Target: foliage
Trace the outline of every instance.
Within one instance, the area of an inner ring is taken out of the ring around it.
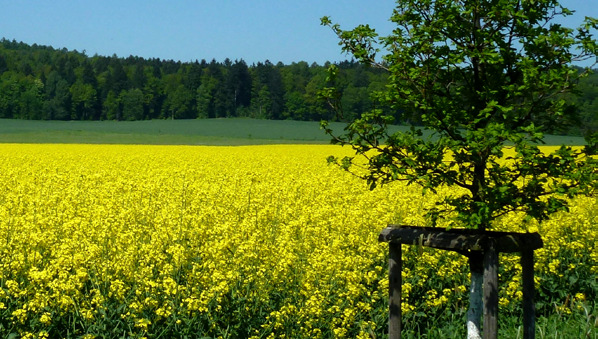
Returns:
[[[67,120],[127,120],[243,117],[311,121],[326,119],[337,119],[326,103],[317,99],[317,93],[326,87],[326,69],[329,64],[321,65],[301,61],[285,65],[267,61],[250,65],[241,60],[179,62],[167,60],[95,55],[89,56],[79,52],[0,39],[0,117],[24,119]],[[382,108],[370,93],[386,88],[387,74],[384,70],[365,66],[355,61],[345,61],[334,64],[340,69],[336,81],[336,90],[340,93],[344,116],[338,120],[349,121],[374,108]],[[565,99],[579,103],[581,123],[563,132],[574,136],[598,129],[598,122],[594,102],[598,95],[594,89],[598,74],[593,74],[581,81],[579,88],[581,97]],[[394,116],[394,123],[421,123],[421,117],[405,114],[400,110],[386,110]],[[139,101],[139,90],[144,100]]]
[[[448,217],[456,221],[451,225],[487,230],[500,215],[523,210],[531,219],[544,220],[552,213],[567,209],[566,197],[590,193],[596,184],[598,163],[596,158],[598,134],[588,139],[588,145],[582,149],[563,147],[550,154],[542,153],[538,147],[545,133],[573,125],[577,120],[564,94],[573,92],[578,80],[587,76],[590,69],[571,68],[571,62],[596,58],[598,44],[591,34],[598,26],[598,20],[590,18],[576,31],[553,23],[554,17],[570,15],[570,11],[553,0],[533,1],[512,0],[498,1],[399,0],[391,19],[397,27],[389,36],[381,37],[366,24],[346,32],[324,16],[322,23],[331,27],[338,36],[343,49],[364,64],[388,70],[389,82],[386,90],[375,94],[379,101],[409,117],[418,117],[425,128],[434,132],[433,137],[424,136],[421,129],[415,128],[406,133],[388,133],[388,126],[395,118],[381,109],[374,109],[353,120],[347,127],[345,134],[338,136],[329,131],[336,143],[351,146],[357,155],[366,157],[365,172],[359,173],[373,187],[396,180],[419,184],[426,190],[435,191],[443,185],[460,187],[463,191],[440,202],[427,213],[434,226],[439,218]],[[338,93],[333,87],[323,92],[337,107]],[[353,157],[332,160],[348,170],[353,163]],[[516,152],[505,161],[501,161],[506,145]],[[332,81],[338,69],[333,66],[330,72]],[[380,59],[377,54],[382,50],[387,53]]]
[[[423,221],[423,209],[434,204],[435,195],[430,194],[421,199],[419,190],[399,182],[371,191],[359,184],[359,179],[326,165],[321,159],[332,152],[340,156],[349,153],[332,146],[263,146],[241,147],[1,144],[0,155],[0,337],[57,338],[223,337],[356,338],[384,337],[387,326],[387,246],[376,242],[380,223],[418,224]],[[578,333],[582,330],[596,336],[598,252],[598,201],[594,198],[577,198],[571,202],[573,213],[560,213],[546,223],[529,225],[544,234],[545,248],[537,251],[536,276],[542,288],[538,293],[538,331],[552,329],[553,333]],[[463,337],[464,327],[456,326],[454,319],[463,319],[467,301],[468,266],[465,258],[454,253],[404,246],[404,337]],[[509,325],[500,328],[510,338],[520,325],[521,273],[517,255],[501,257],[500,318]],[[518,232],[522,214],[500,218],[497,229]],[[451,189],[443,187],[440,194],[449,194]],[[556,325],[542,325],[553,320]]]
[[[271,119],[286,119],[318,121],[323,118],[330,119],[333,115],[324,102],[316,100],[316,92],[325,86],[326,65],[310,64],[302,61],[290,65],[274,64],[269,61],[248,65],[242,60],[178,62],[171,60],[147,59],[136,57],[121,58],[95,55],[90,57],[77,51],[57,50],[51,47],[24,44],[4,39],[0,41],[0,117],[7,118],[61,120],[129,120],[249,117]],[[346,81],[343,86],[348,93],[359,93],[346,108],[355,116],[371,105],[371,100],[364,90],[372,84],[383,84],[387,81],[384,73],[366,69],[356,61],[339,63]]]
[[[583,135],[598,131],[598,73],[594,72],[588,77],[581,79],[577,87],[577,96],[572,95],[566,98],[576,104],[580,109],[580,121],[579,126],[573,127],[575,128],[569,132],[573,134]]]

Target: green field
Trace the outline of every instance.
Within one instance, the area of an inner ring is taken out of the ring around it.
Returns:
[[[180,145],[249,145],[299,143],[315,143],[324,144],[329,143],[330,139],[319,126],[317,122],[260,120],[239,118],[236,119],[161,120],[133,121],[45,121],[0,119],[0,143],[74,143],[97,144],[165,144]],[[584,138],[564,136],[547,136],[546,141],[547,145],[584,145]],[[340,131],[345,124],[332,122],[333,129]],[[396,130],[407,128],[396,126]]]
[[[319,127],[318,122],[278,121],[243,119],[167,120],[130,121],[41,121],[13,120],[1,119],[0,124],[0,143],[55,143],[126,144],[179,144],[202,145],[238,145],[284,143],[327,143],[329,139]]]

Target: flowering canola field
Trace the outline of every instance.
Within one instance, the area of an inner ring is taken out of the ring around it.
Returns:
[[[424,209],[434,203],[433,196],[423,196],[418,187],[395,183],[369,192],[364,182],[326,163],[327,155],[343,153],[342,147],[303,145],[226,147],[102,145],[47,145],[5,144],[0,146],[0,337],[47,338],[158,337],[287,338],[367,338],[384,336],[387,324],[387,245],[376,242],[379,231],[390,223],[424,225]],[[527,224],[526,228],[541,232],[546,247],[536,252],[538,314],[571,313],[595,306],[597,269],[598,205],[595,198],[579,198],[572,203],[571,213],[564,213],[541,225]],[[465,258],[454,253],[405,246],[403,319],[407,328],[464,315],[467,305],[468,268]],[[520,312],[520,268],[517,255],[501,255],[501,315]],[[522,220],[516,216],[498,220],[497,229],[521,231]]]

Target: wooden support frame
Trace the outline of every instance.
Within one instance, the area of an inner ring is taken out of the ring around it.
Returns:
[[[402,265],[401,244],[426,246],[443,250],[451,250],[464,254],[473,251],[482,252],[484,271],[483,296],[484,303],[483,328],[483,339],[497,339],[498,327],[498,256],[500,252],[508,253],[521,252],[523,296],[523,325],[524,339],[535,339],[534,274],[533,251],[544,246],[539,233],[494,232],[470,230],[434,228],[411,226],[390,225],[379,234],[379,242],[389,242],[389,339],[401,339],[402,317],[401,311]]]

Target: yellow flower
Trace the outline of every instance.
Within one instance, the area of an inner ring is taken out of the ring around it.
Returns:
[[[144,319],[138,319],[135,324],[135,327],[140,328],[145,331],[147,331],[149,325],[151,325],[151,321],[147,319],[143,318]]]
[[[18,309],[12,312],[12,318],[22,324],[24,323],[27,318],[27,311],[23,309]]]
[[[575,300],[578,301],[585,301],[586,299],[584,294],[582,293],[576,293],[574,297]]]
[[[51,322],[52,321],[51,314],[47,312],[45,312],[41,315],[40,320],[40,321],[42,324],[49,325]]]

